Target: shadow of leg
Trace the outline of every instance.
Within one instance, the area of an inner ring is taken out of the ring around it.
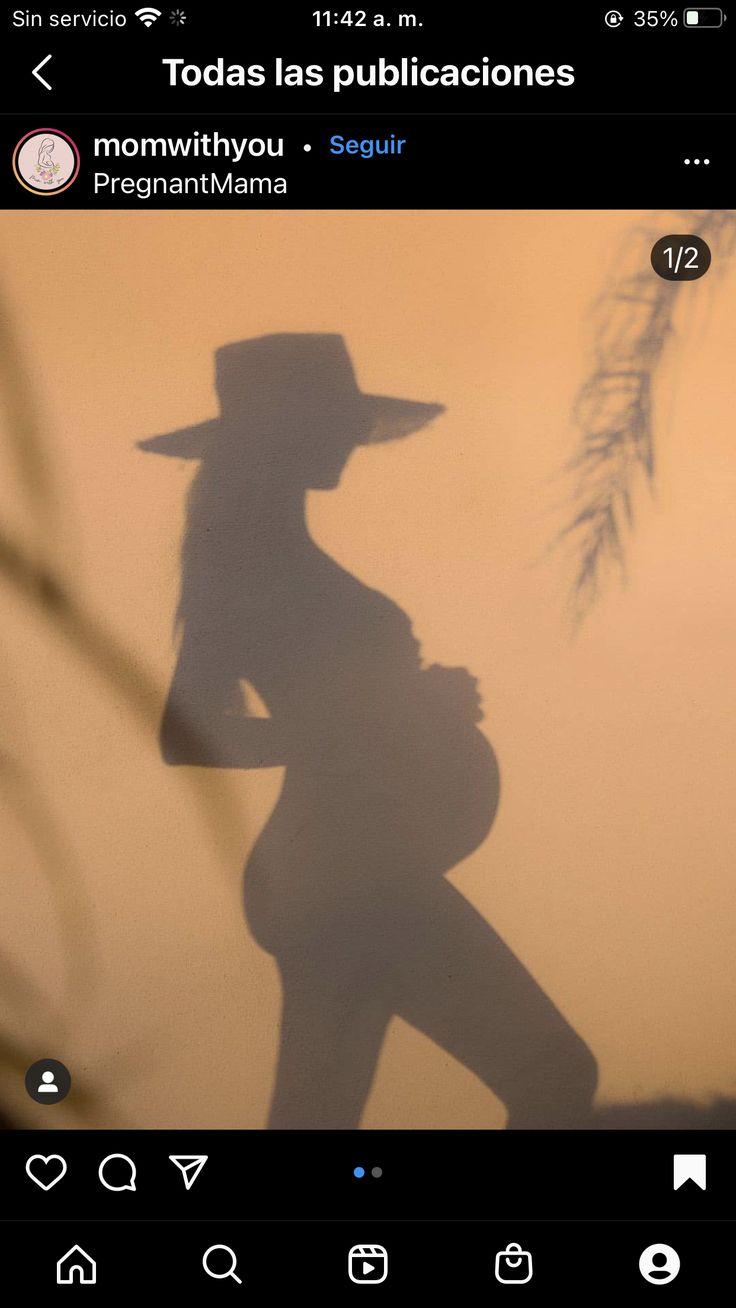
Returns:
[[[554,1128],[584,1126],[588,1123],[598,1073],[593,1055],[512,952],[470,903],[447,882],[442,880],[415,901],[418,912],[402,925],[403,953],[395,979],[397,986],[396,1012],[481,1078],[508,1108],[508,1128]]]
[[[346,983],[344,975],[332,984],[323,973],[316,977],[313,969],[282,966],[283,1004],[280,1046],[275,1084],[268,1123],[269,1129],[354,1129],[359,1127],[362,1111],[369,1093],[390,1014],[370,994]]]

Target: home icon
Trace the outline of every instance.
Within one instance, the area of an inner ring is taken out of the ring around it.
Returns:
[[[74,1245],[57,1263],[57,1284],[63,1284],[70,1285],[76,1283],[89,1285],[96,1284],[96,1262],[78,1245]]]

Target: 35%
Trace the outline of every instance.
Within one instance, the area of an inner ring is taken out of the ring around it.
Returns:
[[[677,27],[679,19],[676,12],[672,11],[651,9],[634,11],[634,27]],[[624,24],[624,15],[618,10],[614,9],[607,12],[605,16],[605,22],[609,27],[616,28]]]

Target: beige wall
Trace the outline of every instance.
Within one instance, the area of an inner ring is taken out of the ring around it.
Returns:
[[[208,774],[164,768],[154,731],[173,662],[172,629],[185,494],[193,466],[138,453],[136,440],[213,416],[212,353],[221,343],[273,331],[344,332],[364,389],[444,402],[447,415],[409,441],[356,452],[337,492],[312,493],[309,522],[321,547],[409,612],[427,660],[468,666],[479,678],[504,784],[497,822],[485,844],[451,878],[503,935],[597,1053],[603,1101],[735,1093],[734,896],[736,729],[736,557],[732,278],[685,288],[658,412],[659,472],[655,498],[641,497],[627,587],[611,587],[577,636],[566,625],[562,568],[545,553],[556,524],[557,475],[575,442],[568,414],[587,362],[586,315],[622,233],[639,213],[36,213],[3,215],[0,280],[41,407],[58,519],[45,535],[88,610],[134,653],[133,673],[156,679],[142,718],[50,627],[4,586],[1,698],[5,750],[34,774],[44,818],[32,811],[23,782],[6,787],[0,909],[7,952],[0,983],[11,1003],[2,1027],[33,1055],[61,1057],[94,1093],[83,1119],[93,1126],[260,1126],[265,1118],[277,1044],[279,990],[274,964],[248,936],[240,906],[241,865],[279,790],[280,772]],[[375,1127],[502,1125],[502,1109],[484,1087],[414,1031],[396,1021],[389,1032],[364,1124]],[[5,476],[0,505],[17,530],[39,538],[49,512],[23,503]],[[4,1071],[3,1099],[28,1125],[47,1121]],[[39,851],[28,832],[48,825],[48,805],[63,844]],[[29,994],[14,970],[30,975],[39,993]],[[60,924],[53,887],[67,908]],[[78,1120],[63,1107],[54,1122]]]

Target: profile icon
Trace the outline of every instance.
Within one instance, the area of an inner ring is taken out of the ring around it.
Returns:
[[[644,1279],[653,1284],[666,1284],[674,1280],[680,1271],[680,1259],[675,1249],[665,1244],[653,1244],[646,1248],[641,1254],[639,1262],[639,1269]]]
[[[25,189],[39,195],[56,195],[67,189],[78,177],[80,162],[79,150],[74,142],[67,134],[55,129],[28,132],[17,144],[13,153],[13,169],[17,180]]]

